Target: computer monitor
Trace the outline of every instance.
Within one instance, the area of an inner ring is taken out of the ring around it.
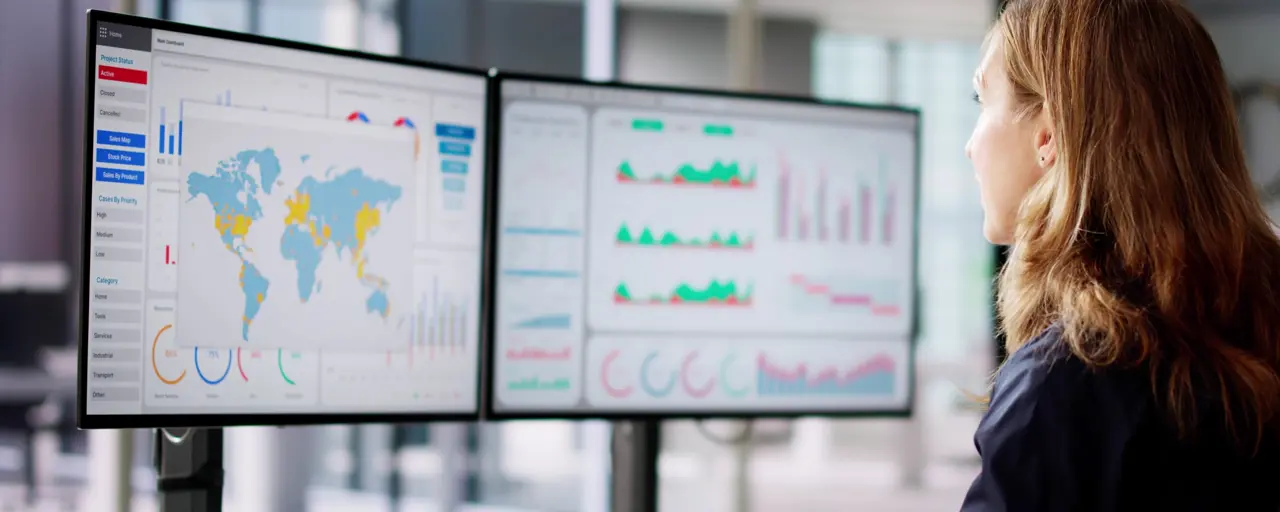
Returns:
[[[484,73],[108,13],[88,14],[84,261],[78,423],[87,428],[329,423],[476,418],[479,410],[481,252],[484,204],[486,80]]]
[[[492,313],[486,412],[495,417],[674,417],[909,414],[913,396],[919,115],[911,109],[824,103],[813,100],[598,83],[500,74],[491,84],[495,184],[491,186]]]

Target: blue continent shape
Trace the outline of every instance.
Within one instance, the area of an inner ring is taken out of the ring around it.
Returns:
[[[230,217],[242,215],[254,221],[262,218],[262,207],[257,198],[258,184],[254,177],[244,172],[248,164],[247,159],[251,161],[258,152],[254,151],[245,151],[230,160],[221,161],[212,174],[190,173],[187,178],[189,202],[203,195],[207,198],[215,216]],[[224,245],[231,246],[238,255],[241,250],[232,243],[243,237],[231,229],[222,229],[219,235]]]
[[[263,211],[257,195],[260,181],[246,171],[251,164],[257,162],[263,191],[269,195],[281,172],[280,164],[273,150],[269,148],[262,150],[251,150],[241,151],[228,160],[220,161],[211,174],[192,172],[187,176],[188,194],[187,202],[203,196],[208,200],[215,217],[214,227],[218,230],[220,239],[241,261],[239,282],[244,298],[242,321],[242,338],[248,342],[251,323],[255,319],[267,297],[269,282],[256,266],[247,260],[243,245],[234,242],[242,242],[252,222],[261,219]]]
[[[244,314],[242,321],[242,339],[248,342],[248,336],[250,325],[260,310],[262,304],[265,300],[269,286],[269,282],[253,264],[248,262],[243,262],[241,270],[241,286],[245,297]]]
[[[288,225],[281,240],[281,248],[283,259],[296,262],[298,294],[303,303],[307,302],[313,293],[319,291],[319,285],[316,278],[316,272],[322,257],[322,247],[318,247],[314,242],[313,236],[297,225]]]
[[[361,248],[356,218],[362,209],[380,209],[388,213],[403,194],[401,187],[368,176],[359,168],[353,168],[332,177],[330,168],[322,180],[309,175],[298,184],[295,197],[306,197],[306,223],[290,222],[280,240],[280,249],[284,259],[295,262],[299,299],[305,303],[322,289],[317,277],[317,270],[326,249],[332,245],[337,256],[341,259],[344,252],[354,254]],[[372,290],[365,303],[366,311],[387,318],[391,307],[385,280],[367,273],[359,280]],[[376,223],[364,233],[365,239],[378,231]],[[362,259],[367,260],[367,255],[361,255]]]
[[[280,163],[272,148],[268,148],[261,150],[248,150],[240,152],[234,159],[240,171],[245,171],[250,163],[254,162],[258,163],[262,189],[268,194],[272,194],[274,185],[282,171]]]
[[[346,251],[354,251],[357,245],[356,232],[356,215],[365,204],[374,209],[381,207],[390,212],[394,204],[401,198],[402,188],[365,175],[361,168],[354,168],[326,181],[321,181],[309,176],[303,179],[298,187],[298,192],[310,195],[310,206],[309,217],[315,220],[316,229],[329,229],[328,237],[336,246],[339,257]]]
[[[370,295],[366,301],[366,311],[372,313],[377,312],[384,318],[388,317],[389,309],[389,300],[384,290],[377,289]]]

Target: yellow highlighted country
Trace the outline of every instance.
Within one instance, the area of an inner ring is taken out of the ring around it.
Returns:
[[[296,198],[289,198],[284,201],[288,211],[284,221],[286,225],[306,223],[310,205],[310,195],[302,192],[296,194]]]

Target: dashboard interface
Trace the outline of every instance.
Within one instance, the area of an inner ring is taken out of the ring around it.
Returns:
[[[577,412],[581,414],[900,411],[909,408],[915,285],[915,235],[918,115],[910,111],[508,77],[500,84],[499,162],[493,361],[493,411],[520,414]]]
[[[454,72],[185,32],[98,21],[92,53],[88,227],[85,403],[87,415],[288,414],[407,413],[473,414],[477,412],[480,268],[485,157],[485,77],[480,73]]]

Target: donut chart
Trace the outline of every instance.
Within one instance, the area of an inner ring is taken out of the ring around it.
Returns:
[[[657,398],[662,398],[668,396],[675,388],[679,376],[678,372],[671,372],[666,383],[660,388],[656,388],[649,382],[648,375],[648,368],[659,356],[659,352],[653,351],[644,360],[640,367],[639,384],[644,391],[651,396]]]
[[[167,385],[176,385],[184,379],[187,373],[185,369],[176,377],[171,379],[167,378],[160,372],[156,359],[156,354],[159,338],[166,332],[173,328],[173,324],[166,324],[156,334],[153,339],[153,343],[151,349],[151,365],[154,373],[161,382]]]
[[[689,376],[690,370],[699,355],[697,351],[691,351],[685,358],[682,364],[680,374],[680,381],[685,393],[694,398],[703,398],[707,396],[714,390],[716,383],[715,379],[710,379],[700,386],[696,386],[689,381]]]
[[[194,363],[198,376],[206,383],[210,385],[216,385],[224,381],[229,375],[234,362],[235,349],[228,349],[227,356],[227,364],[221,376],[216,379],[211,379],[205,376],[199,364],[199,357],[200,349],[197,347],[193,347],[193,355]]]
[[[241,356],[241,348],[236,348],[235,353],[235,361],[236,367],[240,375],[245,382],[248,382],[249,380],[243,368]]]
[[[731,385],[728,378],[729,370],[733,363],[737,358],[737,354],[730,354],[721,361],[719,375],[722,389],[727,396],[734,398],[740,398],[745,396],[749,393],[751,389],[749,385],[744,386],[738,389],[734,389]]]
[[[605,356],[601,365],[601,385],[609,396],[616,398],[626,398],[631,395],[634,389],[632,386],[618,387],[614,387],[610,382],[608,377],[611,366],[622,353],[618,350],[613,350]]]
[[[283,364],[283,349],[278,349],[277,360],[277,364],[279,372],[284,381],[288,384],[292,386],[296,385],[295,381],[290,378],[285,371]]]

